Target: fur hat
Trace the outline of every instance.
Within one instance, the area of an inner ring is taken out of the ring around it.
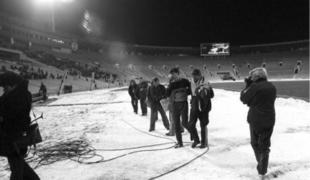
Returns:
[[[263,79],[267,80],[268,78],[267,70],[266,69],[262,67],[257,67],[259,68],[256,68],[250,71],[249,74],[252,80],[255,81],[260,80],[258,79]]]

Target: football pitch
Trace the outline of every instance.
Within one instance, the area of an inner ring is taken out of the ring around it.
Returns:
[[[289,80],[283,80],[279,81],[272,81],[272,83],[276,86],[277,90],[278,97],[282,97],[289,98],[289,97],[301,99],[306,101],[309,102],[309,80],[295,80],[297,81]],[[245,86],[244,82],[226,82],[216,83],[216,82],[211,85],[215,88],[229,90],[236,91],[240,92],[244,87]]]

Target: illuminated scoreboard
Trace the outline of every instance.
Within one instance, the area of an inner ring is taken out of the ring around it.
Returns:
[[[200,46],[200,52],[201,56],[221,56],[230,55],[230,44],[228,43],[202,43]]]

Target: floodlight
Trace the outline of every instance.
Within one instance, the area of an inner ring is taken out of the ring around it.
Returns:
[[[74,1],[75,0],[34,0],[36,3],[41,4],[48,4],[60,2],[65,3],[70,3]]]

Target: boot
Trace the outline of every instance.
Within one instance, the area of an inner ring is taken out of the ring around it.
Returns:
[[[263,153],[259,153],[259,159],[257,167],[258,173],[261,175],[265,175],[267,172],[269,160],[269,152],[265,152]]]
[[[201,128],[201,144],[200,148],[203,148],[208,147],[208,130],[206,126],[202,127]]]
[[[202,144],[198,147],[201,149],[205,149],[203,148],[209,147],[205,144]]]
[[[164,135],[169,136],[174,136],[176,135],[169,132]]]
[[[176,150],[178,148],[182,148],[183,146],[183,144],[176,144],[175,146]]]
[[[191,147],[194,148],[201,142],[198,141],[194,141]]]

